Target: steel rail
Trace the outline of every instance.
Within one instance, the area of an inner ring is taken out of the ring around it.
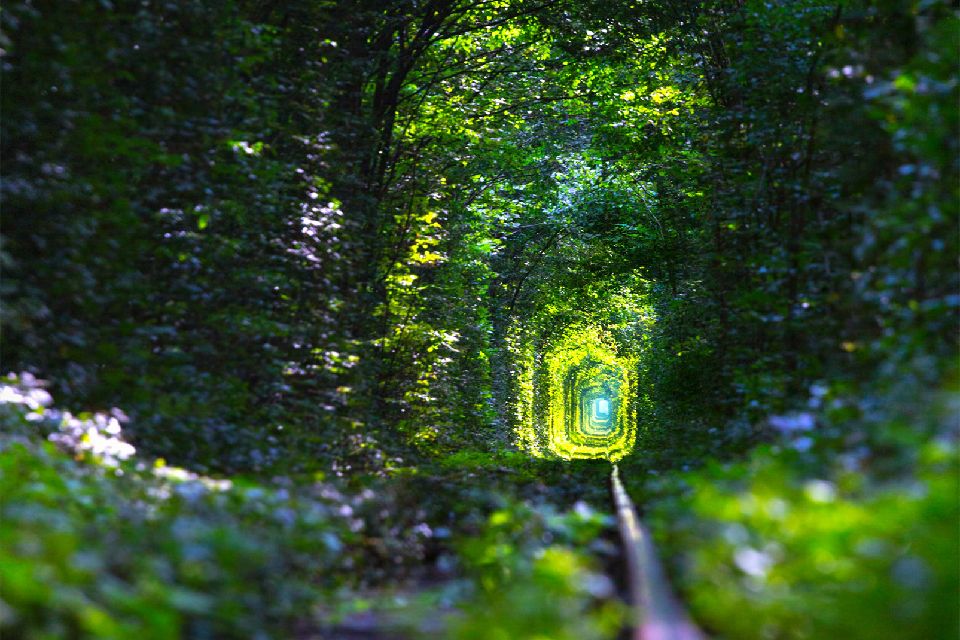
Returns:
[[[662,566],[659,561],[649,532],[640,520],[635,507],[626,492],[621,481],[618,467],[614,465],[611,477],[611,486],[627,568],[628,589],[634,616],[632,640],[705,640],[705,636],[691,619],[671,591]]]

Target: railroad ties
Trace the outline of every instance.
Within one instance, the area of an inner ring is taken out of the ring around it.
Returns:
[[[635,617],[632,640],[705,640],[705,636],[693,622],[671,591],[662,567],[657,557],[649,532],[640,520],[635,507],[624,489],[620,479],[618,466],[614,465],[611,480],[612,491],[627,567],[628,590]]]

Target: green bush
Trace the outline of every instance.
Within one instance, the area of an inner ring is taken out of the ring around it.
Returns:
[[[849,638],[866,640],[947,638],[958,629],[958,526],[960,510],[957,499],[957,450],[954,441],[936,440],[921,446],[916,473],[880,483],[858,470],[839,469],[827,475],[811,475],[804,453],[790,447],[760,447],[747,462],[711,465],[670,482],[674,497],[659,502],[651,520],[676,569],[693,614],[717,637],[745,639]]]
[[[491,514],[481,534],[462,543],[461,551],[476,589],[463,605],[464,614],[453,627],[453,637],[463,640],[513,640],[547,638],[554,640],[589,640],[616,637],[624,618],[624,610],[617,600],[613,584],[597,565],[596,558],[615,554],[617,550],[598,536],[611,525],[610,517],[595,511],[582,502],[564,514],[549,507],[533,507],[513,503]]]
[[[43,406],[50,398],[41,390],[13,382],[3,385],[0,430],[0,610],[4,637],[41,638],[265,638],[286,636],[297,622],[309,616],[310,606],[326,591],[341,584],[357,562],[360,522],[335,488],[319,484],[284,487],[207,478],[157,462],[149,465],[130,456],[133,448],[121,442],[116,420],[102,414],[75,418]],[[45,431],[52,442],[35,437]]]

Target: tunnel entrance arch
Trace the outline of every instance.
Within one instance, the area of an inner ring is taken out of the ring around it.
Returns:
[[[626,456],[633,448],[637,432],[635,402],[634,360],[618,354],[615,343],[608,333],[598,326],[578,325],[563,332],[542,351],[540,357],[531,358],[527,389],[529,401],[519,407],[518,417],[527,418],[517,429],[518,444],[535,455],[568,459],[608,459],[614,461]]]
[[[640,431],[638,415],[652,416],[652,399],[642,383],[650,375],[646,366],[656,316],[648,300],[648,283],[638,274],[631,280],[605,288],[569,307],[565,304],[544,308],[532,318],[515,316],[505,328],[504,375],[503,399],[507,405],[509,422],[517,447],[535,457],[571,459],[582,458],[621,459],[635,448]]]

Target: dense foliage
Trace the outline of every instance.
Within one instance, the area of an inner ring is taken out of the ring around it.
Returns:
[[[630,2],[586,0],[101,1],[20,0],[0,11],[2,200],[2,360],[7,371],[0,443],[3,626],[27,637],[281,637],[330,628],[338,606],[361,615],[370,589],[409,591],[431,610],[459,609],[441,631],[406,625],[404,633],[456,633],[463,637],[610,637],[623,617],[603,579],[605,519],[575,499],[602,505],[604,464],[576,457],[618,458],[631,492],[645,506],[694,617],[719,638],[938,637],[956,630],[958,374],[960,151],[959,15],[946,0],[673,0]],[[568,428],[586,414],[571,398],[586,389],[615,406],[615,429],[582,438]],[[47,390],[78,416],[50,410]]]
[[[148,465],[123,438],[122,415],[75,415],[52,407],[50,394],[28,376],[0,384],[0,490],[0,574],[3,632],[26,638],[274,638],[337,633],[344,617],[371,608],[382,610],[391,629],[421,636],[469,638],[488,637],[488,607],[503,607],[500,624],[506,637],[554,628],[558,638],[601,638],[617,629],[623,616],[612,586],[588,551],[601,552],[601,561],[610,557],[611,544],[597,537],[607,528],[607,517],[580,502],[563,512],[541,502],[525,506],[492,481],[481,491],[466,477],[436,469],[433,477],[374,482],[358,489],[318,477],[260,482],[245,478],[215,479],[156,461]],[[405,580],[448,578],[441,588],[413,593],[419,600],[395,613]],[[423,615],[428,610],[443,623],[454,604],[464,614],[439,628]],[[522,611],[509,605],[516,597],[529,602]],[[398,585],[394,598],[384,583]]]

